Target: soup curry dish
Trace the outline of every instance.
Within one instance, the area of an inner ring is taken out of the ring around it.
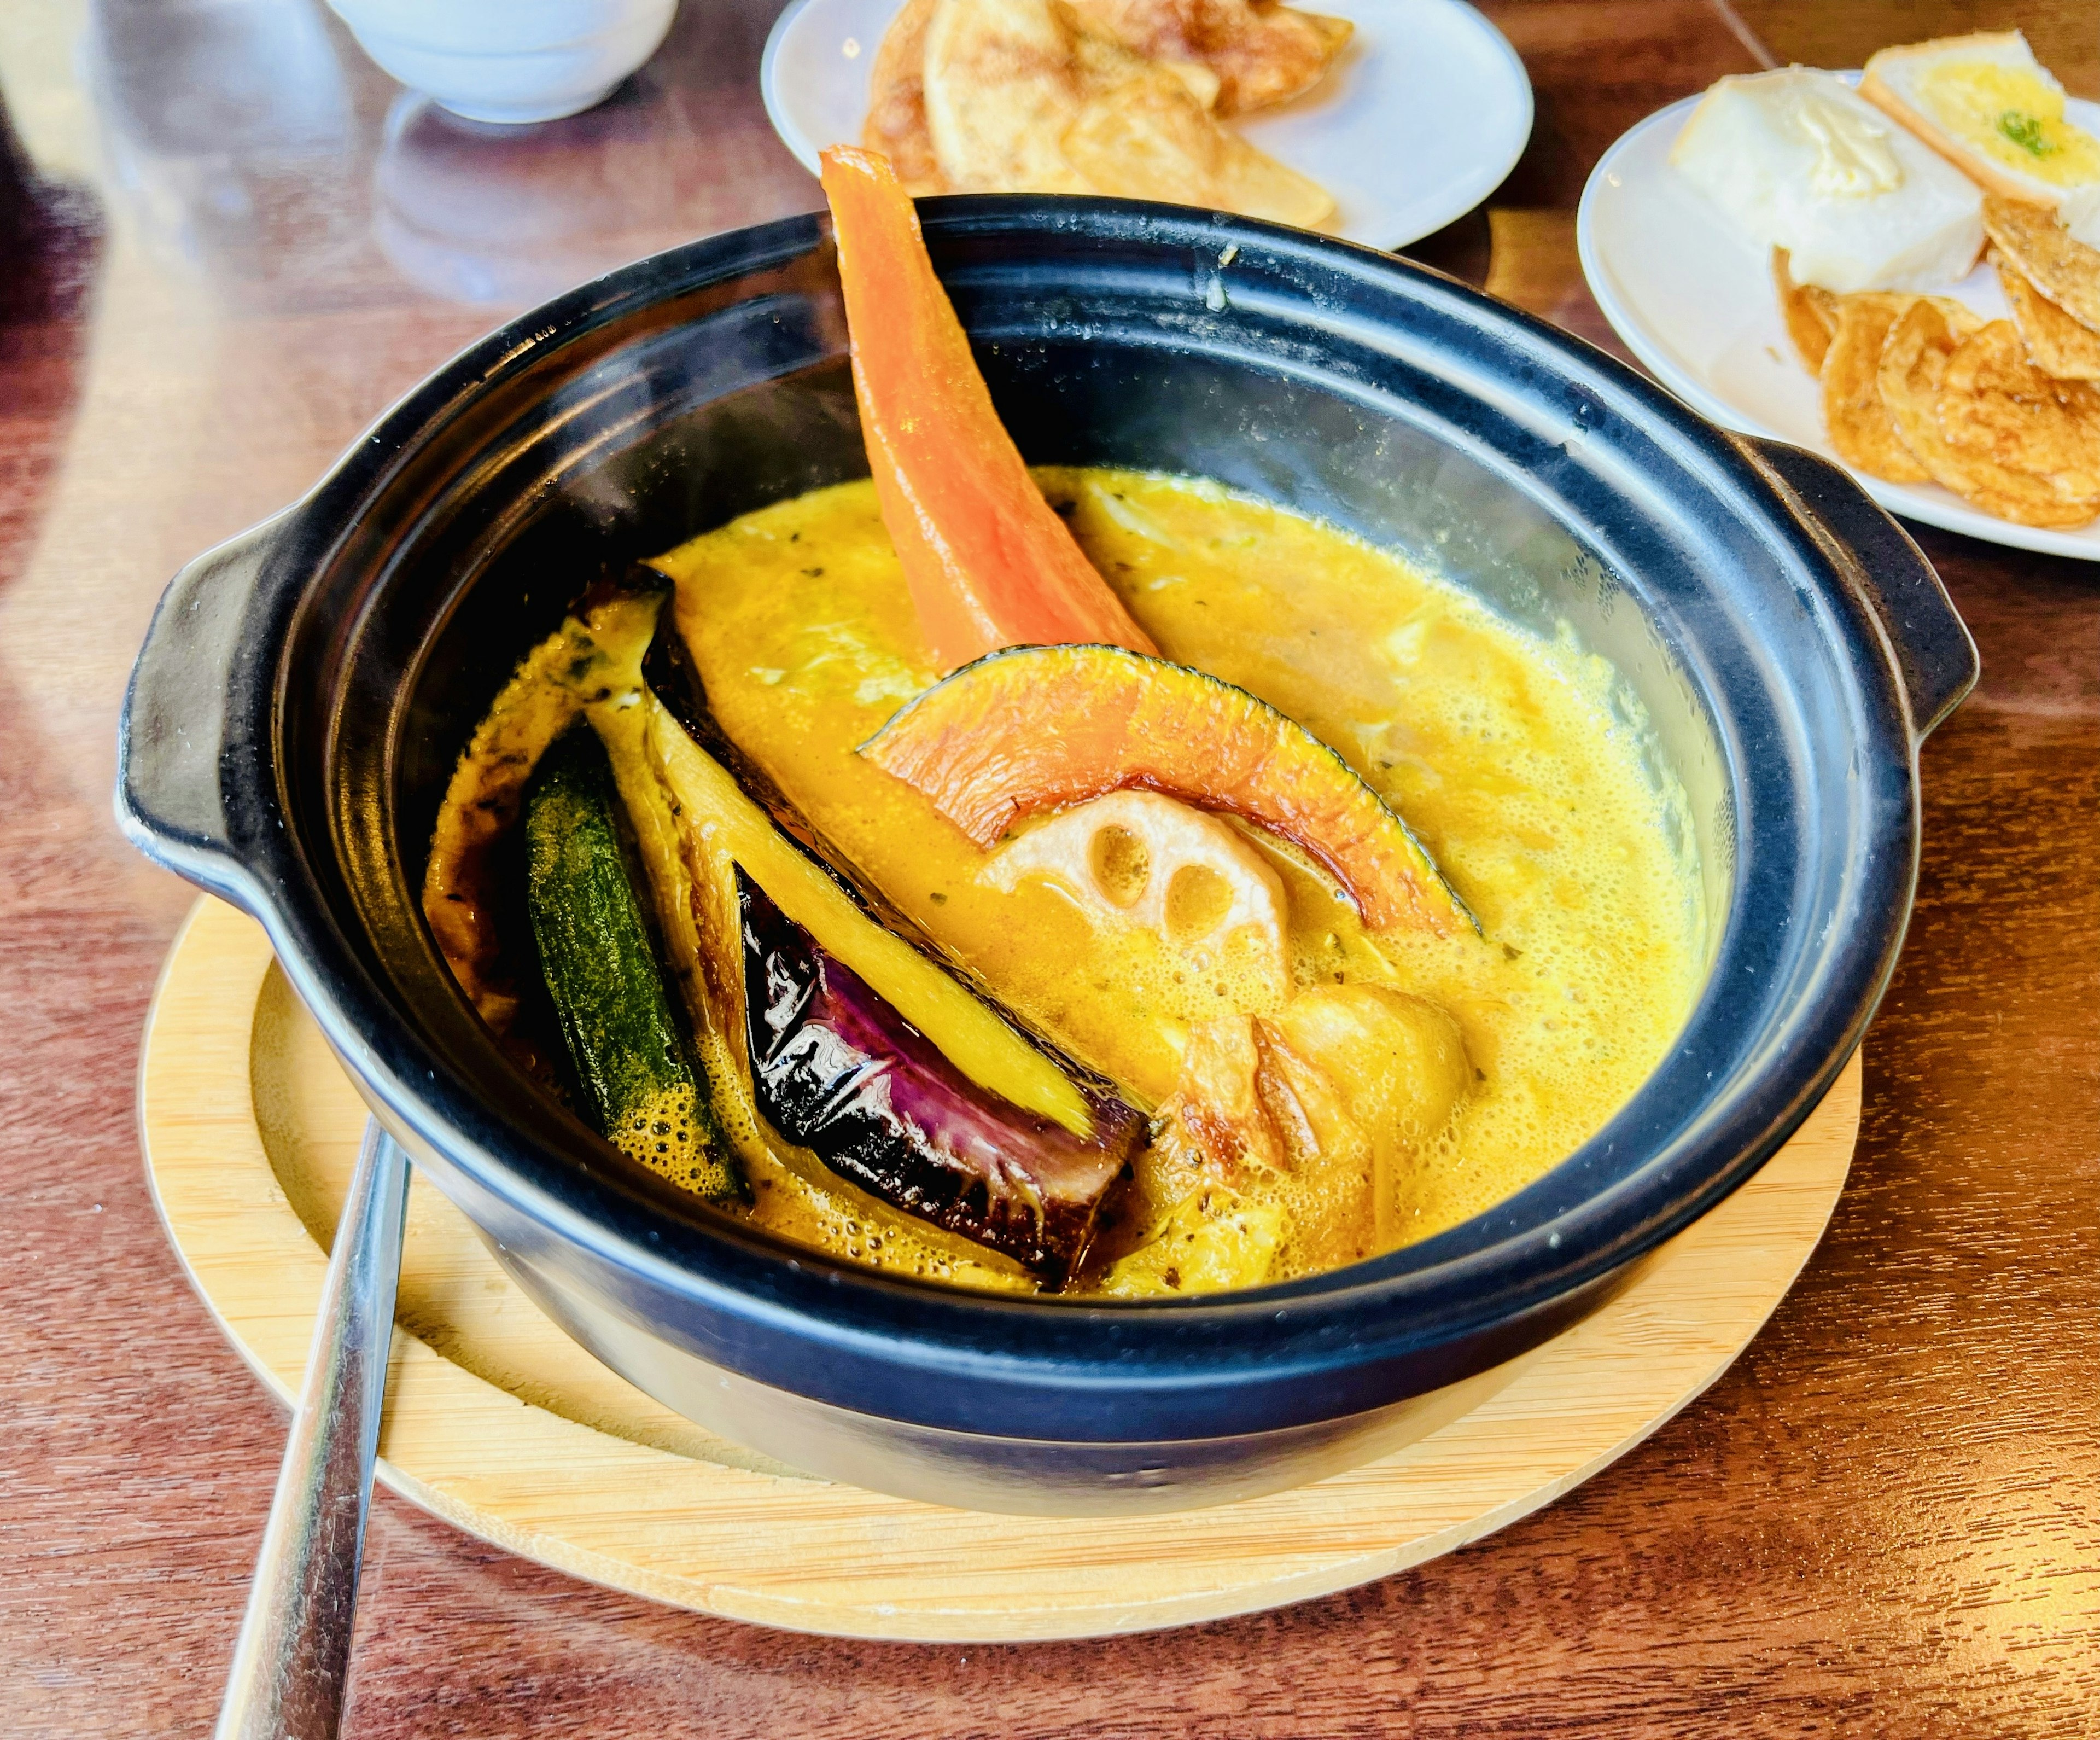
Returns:
[[[1202,480],[1090,468],[1026,470],[1004,435],[893,175],[874,153],[826,154],[872,476],[752,511],[656,559],[642,584],[589,593],[501,693],[452,777],[432,846],[424,906],[456,977],[525,1069],[628,1155],[764,1229],[836,1257],[955,1285],[1163,1297],[1278,1282],[1355,1262],[1458,1224],[1538,1177],[1601,1127],[1657,1063],[1691,1008],[1705,948],[1680,797],[1656,789],[1600,660],[1512,627],[1449,581],[1332,528]]]

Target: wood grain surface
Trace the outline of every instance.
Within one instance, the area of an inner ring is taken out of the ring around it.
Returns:
[[[1464,1545],[1554,1500],[1631,1448],[1705,1389],[1763,1324],[1821,1237],[1846,1174],[1858,1129],[1861,1063],[1856,1056],[1808,1121],[1746,1186],[1647,1261],[1628,1290],[1549,1345],[1418,1401],[1411,1442],[1366,1465],[1292,1490],[1208,1510],[1118,1518],[995,1516],[911,1502],[807,1476],[699,1429],[616,1376],[548,1319],[505,1274],[473,1226],[421,1176],[412,1180],[378,1477],[386,1485],[478,1536],[609,1586],[716,1614],[836,1636],[1008,1641],[1121,1635],[1259,1611],[1352,1587]],[[187,920],[155,996],[139,1078],[140,1133],[158,1208],[192,1279],[244,1357],[288,1407],[302,1380],[325,1269],[366,1120],[365,1106],[279,969],[259,924],[207,897]]]
[[[1198,1630],[1097,1642],[990,1648],[823,1642],[655,1607],[510,1557],[386,1497],[375,1512],[348,1719],[351,1736],[1132,1736],[2093,1735],[2100,1717],[2100,573],[1926,531],[1920,534],[1981,645],[1983,685],[1924,749],[1925,862],[1909,947],[1869,1040],[1862,1143],[1828,1237],[1764,1334],[1701,1402],[1578,1493],[1469,1549],[1346,1595]],[[290,500],[383,406],[457,347],[539,295],[649,247],[814,205],[817,191],[765,129],[754,80],[770,0],[691,0],[658,59],[606,108],[526,135],[490,137],[416,112],[313,0],[0,0],[0,1733],[33,1736],[201,1734],[215,1709],[283,1437],[283,1414],[217,1332],[155,1221],[132,1125],[133,1079],[152,982],[190,893],[129,854],[108,820],[115,714],[129,662],[164,580],[185,559]],[[1603,146],[1641,113],[1764,60],[1851,59],[1883,42],[2023,23],[2076,91],[2100,97],[2092,0],[2015,7],[1969,0],[1489,0],[1538,87],[1540,121],[1524,162],[1485,210],[1414,250],[1604,342],[1573,258],[1572,201]]]

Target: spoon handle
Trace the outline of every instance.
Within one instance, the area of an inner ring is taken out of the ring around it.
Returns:
[[[302,1393],[289,1438],[215,1733],[216,1740],[330,1740],[338,1733],[346,1678],[362,1548],[385,1392],[408,1191],[408,1158],[375,1121],[368,1121],[347,1200],[337,1230]]]

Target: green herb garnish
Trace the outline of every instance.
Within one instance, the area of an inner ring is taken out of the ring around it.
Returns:
[[[1998,131],[2010,142],[2038,159],[2055,152],[2058,147],[2044,137],[2042,121],[2036,115],[2017,110],[2008,110],[2001,114],[1996,123]]]

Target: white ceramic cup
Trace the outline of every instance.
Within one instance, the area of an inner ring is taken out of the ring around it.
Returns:
[[[479,121],[518,123],[550,120],[580,112],[600,101],[654,53],[668,30],[677,0],[328,0],[364,50],[388,74],[459,115]]]

